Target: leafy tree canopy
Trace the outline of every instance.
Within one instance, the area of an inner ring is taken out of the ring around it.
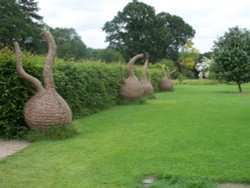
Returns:
[[[224,34],[224,36],[220,37],[216,43],[215,41],[214,49],[215,71],[220,79],[227,81],[233,81],[237,83],[240,92],[242,91],[241,84],[245,83],[250,81],[250,33],[248,30],[239,28],[240,27],[229,28],[229,31]]]
[[[181,17],[174,15],[172,15],[168,13],[162,12],[157,15],[157,24],[156,28],[163,26],[161,33],[160,34],[161,39],[162,38],[166,40],[162,40],[163,46],[163,53],[166,57],[175,61],[177,61],[178,57],[178,53],[179,49],[183,47],[183,45],[187,44],[188,41],[192,41],[190,39],[194,37],[195,33],[195,32],[192,27],[188,24],[184,22],[184,21]]]
[[[42,22],[43,17],[38,14],[37,12],[39,11],[38,4],[38,3],[33,0],[17,0],[18,3],[23,12],[25,12],[28,17],[35,20],[39,22]]]
[[[125,58],[127,60],[134,55],[141,52],[145,52],[145,51],[150,53],[151,61],[156,61],[163,58],[169,58],[176,61],[178,58],[178,52],[179,48],[185,44],[187,40],[194,36],[195,32],[191,26],[184,22],[184,20],[180,17],[163,12],[156,15],[154,8],[142,2],[135,0],[131,1],[133,2],[128,3],[125,7],[122,12],[119,11],[117,15],[112,20],[105,23],[103,29],[107,34],[106,41],[109,42],[109,47],[114,48],[121,52]]]
[[[42,29],[41,25],[39,25],[32,20],[30,16],[31,12],[28,15],[28,12],[23,10],[21,6],[14,1],[16,0],[1,0],[0,7],[0,48],[4,47],[8,47],[12,48],[13,44],[13,41],[18,41],[22,47],[22,48],[35,52],[44,52],[45,50],[45,46],[42,41],[40,34]],[[35,15],[35,11],[34,9],[34,13]]]
[[[182,46],[179,59],[179,62],[182,66],[183,68],[188,69],[192,71],[194,70],[195,65],[199,58],[200,54],[198,50],[193,46],[193,42],[191,40],[187,40],[186,44]]]
[[[125,61],[122,55],[116,50],[111,48],[103,49],[99,49],[87,48],[87,58],[93,60],[98,60],[102,61],[106,63],[119,62],[124,63]]]
[[[56,29],[51,29],[51,33],[53,34],[55,41],[57,45],[57,53],[58,57],[68,60],[77,60],[81,59],[86,58],[87,53],[87,49],[85,44],[82,42],[81,38],[73,28],[54,28]]]

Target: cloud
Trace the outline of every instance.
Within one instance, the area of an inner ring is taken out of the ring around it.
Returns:
[[[99,48],[106,48],[108,45],[108,43],[104,42],[106,35],[105,33],[101,32],[100,33],[100,29],[86,29],[88,30],[84,29],[86,30],[78,30],[78,34],[81,36],[82,42],[83,40],[85,44],[91,44],[91,46],[87,45],[87,47],[98,49]],[[92,37],[95,36],[94,38]]]
[[[182,17],[184,21],[193,27],[196,31],[196,35],[193,40],[196,48],[197,48],[202,52],[210,51],[213,45],[213,41],[217,40],[218,37],[223,35],[230,27],[238,26],[242,28],[250,28],[250,13],[249,9],[250,5],[250,0],[217,0],[203,1],[191,0],[187,1],[179,0],[143,0],[143,2],[154,7],[157,13],[162,12],[167,12]],[[97,0],[93,0],[89,1],[85,0],[37,0],[39,4],[38,5],[41,9],[39,13],[40,15],[44,16],[44,22],[53,27],[73,27],[82,38],[83,42],[89,47],[96,48],[102,48],[107,47],[108,44],[104,42],[106,34],[102,32],[102,28],[106,22],[111,20],[117,15],[118,11],[122,11],[123,9],[131,0],[107,0],[103,1]]]

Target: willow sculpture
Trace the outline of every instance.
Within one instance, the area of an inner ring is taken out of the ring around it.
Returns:
[[[56,54],[56,46],[53,37],[50,32],[42,32],[43,36],[48,44],[48,52],[45,65],[44,63],[43,71],[44,87],[38,79],[26,73],[22,66],[21,51],[18,43],[14,41],[14,45],[16,56],[16,65],[17,71],[20,77],[26,80],[35,86],[36,90],[36,94],[29,99],[26,103],[24,107],[24,114],[25,120],[28,126],[32,129],[39,130],[46,129],[50,127],[60,126],[60,125],[71,122],[72,116],[71,109],[61,96],[56,92],[53,79],[52,69],[52,65],[54,61]]]
[[[141,79],[141,84],[143,88],[144,92],[145,95],[149,95],[153,93],[153,87],[150,80],[147,77],[147,71],[149,59],[149,54],[146,54],[146,57],[145,62],[143,68]]]
[[[136,76],[133,70],[133,66],[136,60],[141,59],[139,58],[144,58],[144,54],[139,54],[130,59],[130,60],[128,63],[128,78],[124,80],[120,90],[120,95],[125,98],[128,99],[132,99],[132,100],[140,97],[143,96],[144,92],[142,86],[140,82]]]
[[[161,78],[160,82],[160,86],[161,90],[168,91],[172,89],[172,84],[171,80],[167,77],[166,73],[165,66],[162,66],[163,77]]]

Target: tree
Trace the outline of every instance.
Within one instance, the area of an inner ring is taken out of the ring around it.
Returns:
[[[160,59],[165,58],[170,58],[176,60],[178,56],[178,51],[180,47],[186,43],[186,40],[194,36],[194,30],[179,17],[177,16],[173,16],[167,13],[160,13],[156,16],[154,7],[148,5],[142,2],[138,2],[137,0],[134,0],[126,5],[121,13],[120,10],[117,15],[112,20],[105,23],[103,29],[107,34],[106,41],[109,42],[109,47],[113,48],[121,52],[125,59],[127,60],[134,55],[145,51],[150,53],[150,60],[154,62]]]
[[[35,52],[45,52],[45,46],[40,36],[41,30],[41,26],[38,26],[40,25],[34,23],[31,18],[27,15],[27,13],[22,10],[19,4],[15,3],[15,1],[13,0],[1,0],[0,7],[0,48],[5,47],[7,47],[12,48],[13,44],[13,40],[19,42],[22,47],[22,48]]]
[[[204,56],[210,59],[212,59],[213,53],[214,52],[208,51],[210,52],[206,52],[202,54],[200,54],[200,58],[204,57]]]
[[[198,59],[200,55],[199,51],[193,46],[193,42],[191,40],[187,40],[186,44],[181,48],[180,56],[179,59],[179,63],[187,69],[191,70],[191,72],[194,68],[195,64]]]
[[[39,11],[38,4],[38,3],[33,0],[17,0],[17,1],[23,12],[25,12],[27,16],[31,19],[33,19],[39,22],[42,22],[43,19],[44,18],[37,13]]]
[[[225,36],[220,37],[216,43],[215,41],[214,50],[214,56],[215,66],[214,68],[216,73],[219,78],[229,82],[232,81],[236,82],[238,86],[239,92],[242,92],[241,83],[245,83],[250,81],[250,32],[245,29],[241,29],[238,27],[228,29],[230,30],[223,35]]]
[[[125,61],[122,55],[117,50],[110,48],[103,49],[99,49],[87,48],[87,58],[93,60],[99,60],[105,62],[105,63],[120,62],[124,63]]]
[[[70,59],[75,60],[86,58],[87,53],[87,49],[85,44],[82,42],[81,38],[73,28],[54,28],[56,29],[51,29],[51,33],[52,33],[55,39],[57,46],[57,53],[58,57],[68,60]]]
[[[193,38],[195,34],[195,32],[192,27],[188,24],[184,22],[184,20],[180,17],[175,15],[171,15],[168,13],[162,12],[155,16],[157,21],[156,24],[156,28],[159,28],[163,27],[161,32],[156,35],[161,37],[157,39],[159,39],[159,43],[163,44],[163,51],[162,55],[169,59],[171,59],[175,61],[177,61],[179,57],[179,49],[183,47],[188,41],[189,40]]]
[[[126,6],[123,10],[123,12],[118,12],[117,16],[115,16],[113,20],[105,23],[103,29],[108,35],[105,40],[109,42],[109,47],[116,49],[122,53],[126,60],[129,60],[133,56],[143,51],[149,51],[152,58],[153,52],[152,48],[153,48],[150,32],[149,32],[154,26],[155,12],[154,8],[143,3],[140,3],[136,1],[133,1]]]

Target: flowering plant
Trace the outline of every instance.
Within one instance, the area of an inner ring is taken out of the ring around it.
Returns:
[[[195,67],[195,69],[199,72],[198,76],[200,77],[198,78],[205,79],[203,78],[208,78],[209,72],[209,67],[212,61],[204,56],[201,60],[201,62],[197,63]]]

